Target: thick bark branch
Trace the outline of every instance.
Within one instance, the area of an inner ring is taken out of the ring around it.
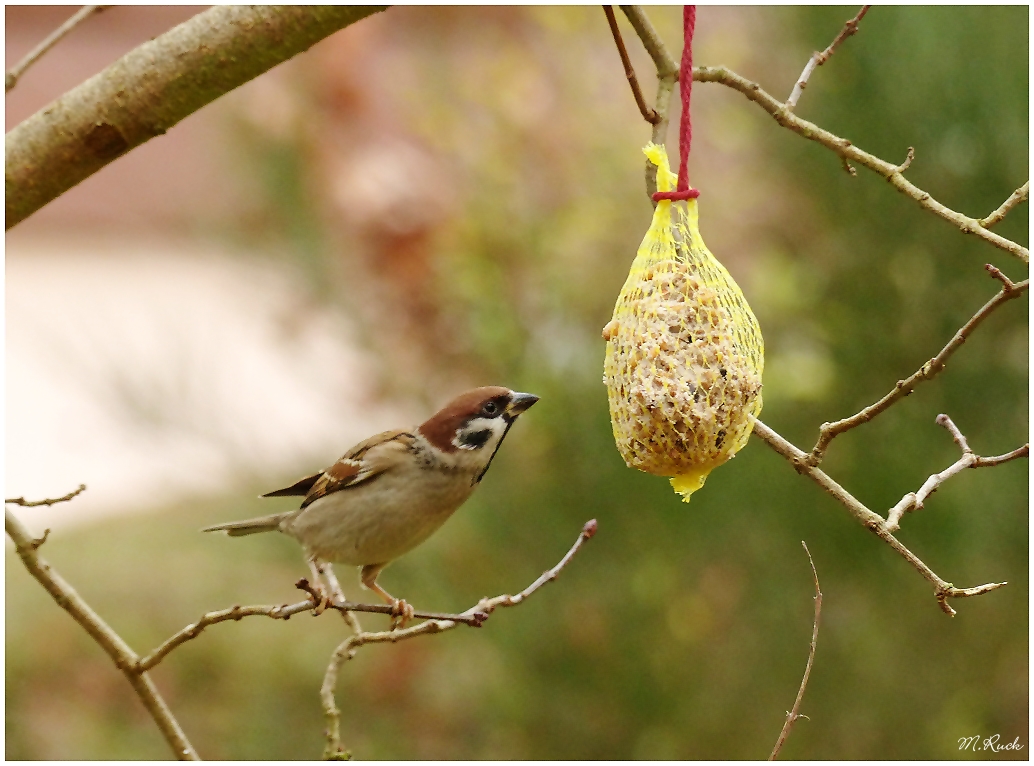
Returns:
[[[340,29],[383,8],[363,6],[215,6],[127,54],[112,65],[64,95],[7,133],[5,141],[6,229],[12,227],[113,160],[168,129],[203,106],[297,54]]]

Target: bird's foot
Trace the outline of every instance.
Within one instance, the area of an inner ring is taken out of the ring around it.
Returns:
[[[405,627],[406,623],[414,618],[414,608],[403,599],[392,599],[392,609],[391,613],[392,619],[391,630],[401,629]]]
[[[313,616],[320,616],[327,608],[332,603],[326,592],[323,588],[319,588],[316,592],[318,593],[318,602],[313,610]]]
[[[332,600],[328,595],[325,587],[317,582],[316,584],[310,583],[307,579],[303,578],[296,582],[296,587],[306,592],[315,605],[313,611],[313,616],[319,616],[325,611],[327,607],[333,604]]]

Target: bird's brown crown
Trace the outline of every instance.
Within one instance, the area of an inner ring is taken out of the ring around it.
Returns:
[[[496,386],[487,386],[470,390],[456,397],[433,416],[418,427],[418,431],[436,447],[446,453],[456,452],[459,448],[454,441],[458,431],[471,419],[479,415],[490,401],[496,401],[500,411],[504,410],[513,394],[508,388]]]

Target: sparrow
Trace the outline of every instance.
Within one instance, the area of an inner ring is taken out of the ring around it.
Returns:
[[[330,467],[261,497],[303,496],[299,509],[246,520],[213,525],[201,531],[224,531],[232,537],[277,530],[301,543],[321,597],[320,612],[328,604],[320,575],[327,578],[332,595],[340,592],[328,562],[359,566],[361,583],[392,606],[392,615],[404,623],[412,617],[412,608],[383,589],[376,580],[386,565],[426,540],[464,503],[485,476],[500,445],[518,416],[537,402],[539,397],[496,386],[476,388],[459,395],[417,428],[382,432],[356,445]]]

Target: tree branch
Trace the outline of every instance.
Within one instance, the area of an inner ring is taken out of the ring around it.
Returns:
[[[923,508],[926,500],[936,491],[944,481],[968,468],[992,467],[1019,458],[1027,458],[1029,453],[1029,443],[1004,455],[989,457],[980,457],[973,452],[962,433],[946,414],[940,414],[936,419],[936,423],[946,428],[962,451],[960,459],[943,471],[932,475],[926,480],[918,492],[907,493],[888,513],[886,528],[893,533],[900,528],[900,521],[905,513]]]
[[[186,626],[164,642],[157,648],[136,663],[136,671],[146,671],[160,663],[166,656],[183,643],[198,637],[205,628],[211,625],[230,620],[237,621],[250,616],[262,616],[285,620],[296,614],[315,609],[321,600],[318,594],[304,577],[295,586],[311,595],[309,599],[295,604],[242,606],[236,605],[226,609],[206,613],[196,622]],[[416,611],[414,617],[423,619],[452,621],[478,628],[488,617],[487,613],[480,611],[458,615]],[[345,614],[356,611],[392,615],[392,607],[384,604],[365,604],[349,602],[343,598],[337,598],[326,607]]]
[[[1023,294],[1029,288],[1029,279],[1019,283],[1014,283],[992,264],[986,264],[985,269],[996,279],[1003,283],[1003,289],[984,305],[953,337],[941,351],[907,379],[898,381],[893,389],[880,400],[851,416],[832,423],[823,423],[816,444],[805,460],[809,465],[816,466],[820,464],[829,445],[836,436],[871,420],[911,393],[919,383],[931,380],[944,369],[948,360],[962,345],[973,331],[993,312],[1003,304]]]
[[[645,101],[621,35],[612,6],[604,5],[603,9],[605,14],[628,81],[635,101],[644,119],[651,124],[655,124],[660,120],[660,116],[646,105]]]
[[[894,536],[882,517],[870,510],[820,469],[807,463],[806,454],[759,420],[755,424],[753,432],[776,452],[793,464],[799,473],[805,474],[842,505],[862,524],[904,558],[929,582],[934,586],[934,594],[942,610],[950,616],[954,616],[955,610],[947,603],[947,599],[977,596],[1003,586],[1008,583],[990,583],[970,588],[958,588],[938,576],[920,559],[899,541]]]
[[[786,720],[768,760],[775,761],[781,749],[789,735],[796,720],[801,717],[799,710],[813,665],[816,649],[821,614],[822,596],[815,566],[811,554],[806,544],[803,540],[802,545],[807,554],[813,575],[814,585],[816,594],[814,598],[815,603],[812,635],[809,654],[801,684],[792,709],[788,712]]]
[[[381,9],[381,7],[347,6],[215,6],[130,52],[109,67],[67,93],[8,132],[5,141],[6,229],[10,228],[126,152],[159,135],[210,102],[308,48],[329,35]]]
[[[86,5],[77,12],[49,35],[5,74],[5,93],[13,89],[24,72],[44,55],[58,42],[83,21],[92,15],[109,7],[105,5]]]
[[[893,165],[854,146],[849,140],[841,138],[797,116],[783,103],[777,100],[755,83],[724,67],[694,67],[693,74],[694,81],[719,83],[740,92],[771,115],[779,125],[828,148],[839,156],[850,171],[850,162],[855,162],[882,176],[897,190],[916,201],[921,207],[957,226],[963,233],[971,234],[1016,257],[1029,264],[1029,249],[990,231],[978,220],[952,210],[905,179],[902,173],[909,163]],[[657,66],[659,78],[677,70],[677,66],[639,6],[621,6]],[[666,114],[670,89],[662,96],[660,87],[656,110],[662,117],[662,123],[654,126],[654,141],[661,144],[667,128]],[[648,193],[652,194],[650,183],[648,178]]]
[[[11,504],[25,507],[50,506],[59,503],[69,501],[87,489],[86,484],[81,484],[78,488],[61,497],[52,499],[47,499],[36,501],[26,501],[24,497],[4,499],[5,504]]]
[[[984,228],[989,228],[995,225],[1005,218],[1008,213],[1020,203],[1027,201],[1029,192],[1029,180],[1015,191],[1001,206],[979,222]]]
[[[103,621],[79,595],[36,551],[40,544],[10,510],[5,508],[5,528],[15,545],[16,552],[29,572],[47,591],[56,602],[98,643],[128,680],[179,760],[199,760],[198,755],[147,673],[137,670],[138,657],[119,635]]]
[[[671,94],[678,79],[678,67],[671,57],[664,43],[641,7],[623,5],[619,6],[636,32],[654,63],[657,71],[658,86],[654,109],[657,119],[653,124],[651,139],[655,144],[664,144],[668,129]],[[657,169],[653,163],[645,161],[645,174],[648,196],[657,191],[656,177]]]
[[[345,661],[353,658],[359,647],[373,643],[394,643],[421,635],[436,634],[455,628],[460,623],[454,620],[428,620],[410,628],[377,632],[358,631],[339,645],[333,653],[326,671],[320,694],[327,724],[324,760],[340,760],[350,758],[350,753],[343,748],[340,736],[340,711],[336,704],[335,694],[340,668]],[[491,614],[496,608],[514,606],[521,603],[544,585],[555,580],[586,541],[592,538],[597,530],[597,521],[593,519],[586,523],[574,544],[560,561],[517,595],[504,595],[483,599],[461,615],[470,616],[480,613]]]
[[[814,70],[828,61],[838,47],[845,39],[858,31],[858,24],[871,7],[870,5],[864,5],[854,17],[845,23],[844,27],[830,45],[823,52],[815,52],[809,60],[786,103],[786,107],[789,111],[794,109]]]
[[[959,213],[938,202],[929,194],[905,179],[898,165],[893,165],[854,146],[849,140],[841,138],[795,115],[757,84],[723,67],[694,67],[694,80],[720,83],[738,91],[769,113],[778,124],[809,140],[817,142],[834,152],[846,162],[854,162],[882,176],[898,191],[914,200],[923,208],[958,227],[963,233],[972,234],[994,246],[1015,256],[1025,263],[1029,263],[1029,249],[990,231],[982,226],[980,220]]]

